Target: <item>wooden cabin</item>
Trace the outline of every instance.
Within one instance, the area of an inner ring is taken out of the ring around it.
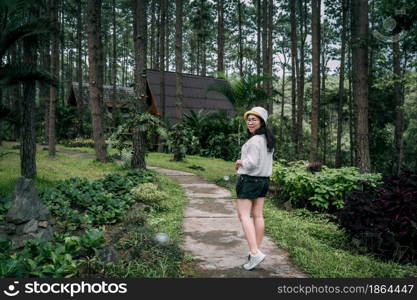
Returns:
[[[183,74],[183,113],[188,114],[191,110],[196,111],[202,110],[203,113],[216,112],[224,111],[230,116],[235,115],[235,109],[227,98],[222,94],[213,91],[207,92],[207,86],[217,83],[224,84],[224,80],[211,77],[206,77],[188,74]],[[157,116],[161,117],[160,84],[160,71],[148,70],[146,79],[148,111]],[[165,78],[165,111],[166,115],[164,118],[169,124],[173,124],[177,122],[176,113],[176,79],[175,72],[164,72]],[[122,112],[127,109],[128,100],[134,98],[134,89],[130,87],[123,87],[117,86],[116,91],[116,105]],[[113,107],[113,86],[107,85],[103,87],[103,97],[104,105],[109,116],[111,116],[111,111]],[[68,99],[68,104],[74,106],[80,101],[79,96],[79,88],[77,82],[72,82]],[[88,92],[89,94],[89,83],[83,83],[82,89],[82,99],[84,107],[88,107],[89,101]]]

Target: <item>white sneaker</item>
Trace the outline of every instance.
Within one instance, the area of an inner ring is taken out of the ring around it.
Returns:
[[[249,261],[245,264],[243,266],[244,269],[249,271],[253,269],[265,259],[265,254],[258,250],[258,254],[254,255],[249,254]]]

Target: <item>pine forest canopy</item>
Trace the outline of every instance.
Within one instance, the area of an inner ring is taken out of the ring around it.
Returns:
[[[223,74],[242,78],[253,75],[266,78],[255,86],[263,90],[266,98],[259,103],[271,112],[271,125],[280,142],[278,154],[287,160],[308,159],[333,166],[356,165],[364,172],[374,171],[397,173],[404,169],[417,170],[417,111],[416,107],[417,1],[365,0],[277,0],[191,0],[183,1],[153,0],[67,0],[29,1],[1,1],[0,66],[0,142],[5,139],[25,141],[22,158],[31,177],[36,173],[34,154],[35,139],[42,137],[49,141],[52,157],[55,142],[63,138],[59,127],[71,103],[88,92],[91,108],[91,124],[86,124],[79,107],[76,132],[81,136],[90,132],[97,145],[96,152],[101,161],[105,161],[103,122],[100,117],[101,106],[122,108],[120,99],[129,94],[140,100],[149,93],[148,106],[154,104],[156,113],[176,119],[180,110],[203,108],[207,110],[224,109],[233,117],[235,108],[220,94],[202,94],[208,80],[197,82],[192,78],[216,78]],[[145,69],[165,72],[149,73],[147,85],[141,75]],[[53,74],[57,83],[57,89],[48,85],[51,81],[48,75]],[[137,113],[147,109],[138,101],[135,108]],[[111,128],[119,122],[116,109]],[[133,92],[120,87],[134,87],[138,92]],[[81,93],[75,86],[85,86]],[[239,92],[249,92],[241,85]],[[184,75],[176,77],[176,71]]]

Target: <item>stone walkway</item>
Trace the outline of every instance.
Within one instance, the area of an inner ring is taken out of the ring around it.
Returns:
[[[261,249],[267,256],[263,263],[251,271],[242,270],[241,265],[247,260],[248,246],[241,225],[237,216],[235,201],[228,190],[205,181],[196,175],[191,173],[148,166],[147,168],[169,176],[185,189],[188,202],[185,209],[183,223],[184,240],[181,246],[183,250],[193,256],[197,264],[196,277],[205,278],[263,278],[270,277],[293,278],[302,278],[309,277],[291,263],[287,251],[279,248],[268,236],[264,237]],[[81,156],[85,158],[94,158],[94,155],[68,150],[62,150],[58,152]]]
[[[188,201],[184,214],[183,227],[184,237],[182,247],[184,251],[192,255],[197,262],[198,266],[196,277],[236,278],[249,277],[257,278],[270,277],[301,278],[308,276],[293,265],[288,256],[288,252],[277,247],[269,237],[265,236],[261,249],[267,256],[264,262],[252,271],[245,271],[240,266],[247,260],[248,246],[244,236],[242,228],[238,218],[234,200],[229,191],[214,184],[208,183],[192,173],[171,170],[154,167],[147,168],[167,175],[171,177],[186,190],[186,194]]]

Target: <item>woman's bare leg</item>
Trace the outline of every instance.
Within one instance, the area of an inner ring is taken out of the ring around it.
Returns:
[[[250,249],[251,254],[255,255],[257,253],[258,249],[256,234],[254,223],[251,218],[250,215],[252,208],[253,200],[245,199],[237,199],[237,204],[238,216],[241,222],[244,233]]]
[[[252,212],[254,227],[256,235],[257,246],[259,249],[261,244],[264,236],[264,223],[263,210],[264,202],[265,198],[263,196],[262,198],[258,198],[253,201],[252,210]]]

